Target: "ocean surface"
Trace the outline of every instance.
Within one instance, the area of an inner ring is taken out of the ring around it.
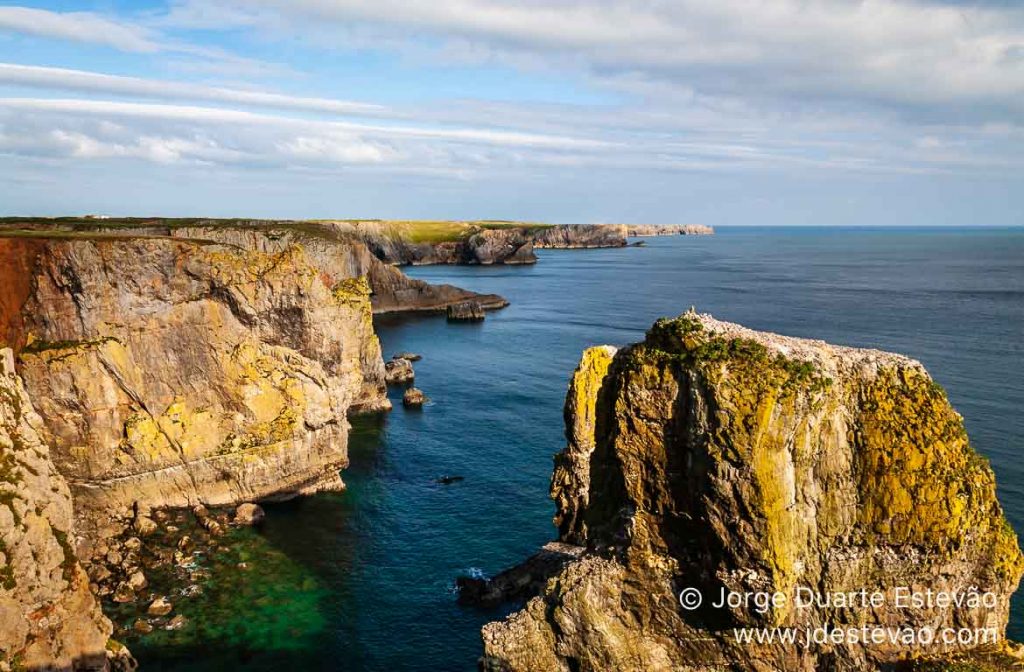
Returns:
[[[136,645],[144,670],[473,670],[480,651],[479,627],[505,613],[458,607],[451,587],[457,574],[494,573],[522,559],[553,537],[552,506],[547,494],[553,454],[564,446],[562,408],[567,381],[584,347],[605,343],[620,345],[639,340],[656,317],[677,315],[690,307],[758,329],[904,353],[923,362],[965,418],[974,447],[991,460],[1008,517],[1020,533],[1024,525],[1024,229],[885,229],[727,228],[712,237],[647,237],[646,246],[628,249],[541,251],[534,267],[421,267],[406,270],[415,277],[505,296],[512,304],[480,324],[451,324],[436,316],[378,319],[379,332],[386,358],[399,351],[417,351],[416,383],[433,401],[419,412],[402,409],[400,388],[390,391],[396,409],[385,417],[358,421],[350,448],[352,466],[343,473],[348,491],[268,506],[268,520],[259,533],[248,533],[244,554],[254,567],[243,580],[214,573],[204,609],[218,608],[218,623],[163,647]],[[1016,600],[1009,636],[1024,639],[1024,600]],[[434,479],[444,475],[464,476],[461,482],[441,486]]]

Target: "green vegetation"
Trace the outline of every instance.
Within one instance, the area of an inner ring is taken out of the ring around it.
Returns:
[[[74,576],[74,569],[77,558],[74,550],[68,539],[67,533],[56,528],[52,528],[52,532],[63,552],[62,571],[63,578],[70,583]]]
[[[63,360],[84,350],[98,347],[110,342],[121,343],[116,337],[103,337],[98,339],[86,340],[76,340],[50,341],[35,339],[26,344],[19,355],[21,357],[28,355],[49,355],[48,361]]]
[[[32,217],[1,217],[0,222],[0,237],[48,239],[93,239],[106,240],[122,238],[167,238],[174,230],[193,227],[208,227],[241,230],[262,230],[270,237],[276,239],[288,233],[329,240],[341,240],[349,237],[349,233],[330,224],[336,223],[348,225],[358,232],[361,227],[416,243],[436,243],[462,240],[484,229],[522,228],[531,233],[552,226],[545,224],[499,220],[454,221],[349,219],[345,220],[264,220],[237,218],[212,219],[208,218],[145,218],[131,217],[119,218],[63,217],[52,218]]]
[[[0,588],[10,591],[16,587],[17,583],[14,575],[12,562],[8,550],[4,541],[0,538],[0,554],[4,559],[4,564],[0,568]]]

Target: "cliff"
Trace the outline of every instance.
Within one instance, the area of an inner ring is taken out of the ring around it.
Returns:
[[[645,237],[667,235],[714,235],[714,228],[706,225],[690,224],[687,225],[627,225],[627,235],[630,237]]]
[[[123,510],[138,501],[150,506],[220,504],[343,487],[337,471],[346,465],[347,413],[387,408],[383,363],[371,320],[370,289],[366,276],[352,274],[348,266],[319,264],[318,253],[296,244],[271,244],[260,250],[254,233],[249,247],[188,238],[79,235],[46,238],[0,238],[0,258],[17,259],[29,279],[5,307],[4,323],[19,325],[6,336],[16,348],[20,372],[39,415],[58,470],[69,480],[78,507],[98,511]]]
[[[335,230],[350,234],[365,243],[380,260],[393,265],[491,265],[496,264],[521,265],[537,263],[533,251],[532,226],[493,225],[493,229],[481,224],[452,222],[409,222],[404,226],[386,222],[332,222]]]
[[[538,231],[534,237],[534,246],[539,249],[544,248],[576,249],[593,248],[623,247],[627,245],[626,226],[622,225],[557,225]]]
[[[75,539],[71,495],[67,484],[51,464],[49,450],[42,440],[43,427],[15,373],[12,350],[0,348],[0,669],[99,670],[107,667],[107,644],[112,628],[89,589],[89,581],[79,563],[74,550]]]
[[[507,222],[331,222],[334,229],[353,235],[365,243],[377,257],[389,264],[400,265],[456,264],[469,265],[520,265],[537,263],[534,248],[555,248],[570,249],[620,247],[626,246],[626,227],[622,225],[542,225]]]
[[[289,245],[299,245],[331,272],[340,272],[352,277],[365,276],[370,285],[373,313],[417,312],[444,312],[449,305],[474,301],[491,311],[509,304],[499,295],[484,295],[447,284],[433,285],[407,276],[391,265],[415,263],[404,257],[392,259],[388,256],[419,250],[424,254],[436,249],[432,245],[411,243],[403,231],[385,227],[383,223],[369,223],[359,227],[347,222],[291,221],[283,220],[229,220],[161,218],[153,219],[131,218],[112,220],[94,220],[83,218],[0,219],[0,237],[27,239],[85,236],[108,238],[181,238],[205,243],[216,242],[254,251],[278,253]],[[17,301],[16,293],[28,290],[23,285],[29,279],[24,269],[15,274],[14,266],[25,263],[21,259],[0,257],[11,270],[13,284],[0,288],[0,311],[6,305]],[[482,235],[475,245],[489,254],[499,254],[492,241],[502,238],[499,230],[493,235]],[[473,263],[456,259],[441,261],[435,256],[422,263]],[[502,259],[501,263],[517,263],[511,259]],[[11,324],[8,329],[19,329],[18,324]]]
[[[996,498],[993,471],[971,448],[961,418],[920,364],[902,356],[762,333],[692,314],[656,323],[642,343],[617,351],[608,347],[588,349],[573,378],[565,406],[568,446],[557,458],[552,484],[560,542],[587,547],[548,581],[542,593],[504,621],[483,627],[485,670],[755,670],[759,671],[872,670],[912,657],[940,659],[977,648],[977,638],[965,643],[925,642],[923,638],[873,640],[741,642],[736,628],[882,628],[936,631],[965,628],[1003,635],[1010,599],[1024,570],[1024,558]],[[898,595],[905,589],[955,595],[983,594],[984,600],[933,603],[917,608],[899,608]],[[863,590],[883,596],[881,603],[866,608],[834,602],[801,602],[800,593],[829,596]],[[761,610],[749,601],[713,607],[722,591],[743,595],[778,593],[779,602]],[[705,602],[694,611],[683,608],[679,595],[686,587],[698,590]]]

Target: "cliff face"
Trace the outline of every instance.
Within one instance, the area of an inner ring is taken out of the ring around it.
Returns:
[[[551,248],[572,249],[622,247],[627,246],[627,227],[623,225],[557,225],[538,231],[534,237],[534,247],[539,248]]]
[[[409,277],[388,263],[378,258],[357,235],[349,239],[332,237],[330,227],[321,229],[313,228],[306,233],[282,227],[268,227],[263,230],[219,226],[185,227],[165,230],[168,235],[195,240],[215,241],[253,251],[278,254],[292,246],[299,246],[316,266],[346,277],[365,277],[370,287],[370,300],[373,314],[404,312],[443,312],[448,306],[474,300],[487,310],[505,307],[509,303],[501,296],[480,294],[447,284],[435,285]],[[350,234],[344,228],[341,233]]]
[[[358,224],[334,223],[335,229],[356,237],[367,245],[377,257],[389,264],[402,265],[458,264],[469,265],[520,265],[537,263],[533,248],[591,248],[622,247],[627,244],[626,235],[627,228],[623,225],[584,225],[504,226],[497,228],[488,228],[466,224],[463,232],[446,231],[448,236],[436,241],[411,239],[404,232],[382,223],[363,223]]]
[[[52,465],[48,449],[41,439],[42,421],[33,409],[14,370],[13,352],[9,349],[0,349],[0,669],[104,669],[107,663],[106,646],[112,627],[89,590],[89,582],[75,555],[71,494],[65,481]]]
[[[78,507],[97,511],[122,510],[136,501],[152,506],[220,504],[343,486],[337,471],[346,465],[347,412],[387,408],[380,346],[372,329],[369,281],[346,266],[320,263],[322,251],[257,238],[214,244],[191,238],[111,237],[82,235],[35,240],[0,239],[2,255],[22,259],[29,270],[29,288],[16,312],[22,324],[18,358],[22,377],[45,426],[44,434],[59,471],[69,479]]]
[[[706,225],[692,224],[687,225],[627,225],[627,235],[631,237],[645,237],[667,235],[714,235],[714,228]]]
[[[1024,568],[1020,549],[996,499],[993,472],[970,447],[961,419],[920,364],[901,356],[755,332],[705,316],[689,315],[656,323],[643,343],[615,352],[608,348],[589,349],[573,379],[566,405],[568,447],[557,459],[552,485],[560,541],[587,546],[589,551],[563,568],[521,612],[484,627],[485,667],[506,670],[779,670],[792,671],[873,669],[911,655],[942,656],[977,645],[914,641],[823,644],[739,643],[734,627],[857,627],[994,629],[1001,636],[1007,622],[1009,601]],[[897,595],[904,590],[992,594],[990,600],[899,609]],[[799,605],[799,590],[825,595],[863,590],[884,595],[882,604],[865,608],[828,604]],[[742,594],[779,592],[783,603],[764,611],[749,603],[716,609],[708,605],[724,590]],[[704,606],[691,612],[680,605],[679,591],[693,587],[704,596]]]

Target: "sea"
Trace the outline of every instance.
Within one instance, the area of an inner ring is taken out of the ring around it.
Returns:
[[[641,239],[645,245],[621,249],[539,250],[535,266],[435,266],[403,269],[416,278],[505,296],[511,304],[480,323],[448,323],[442,315],[380,316],[375,322],[386,358],[403,350],[419,353],[415,383],[431,400],[421,411],[402,408],[400,387],[389,391],[396,408],[387,415],[357,419],[352,433],[346,491],[268,505],[266,522],[259,530],[240,532],[241,553],[251,568],[241,580],[229,567],[214,571],[193,626],[162,640],[128,641],[145,670],[476,670],[482,624],[506,616],[510,607],[486,610],[457,605],[453,584],[458,575],[491,575],[525,558],[555,535],[548,489],[553,455],[564,447],[563,404],[567,383],[583,349],[598,344],[622,345],[637,341],[657,318],[696,309],[756,329],[902,353],[922,361],[964,417],[973,446],[989,459],[997,477],[999,498],[1013,527],[1024,533],[1024,228],[785,228],[723,227],[713,236],[671,236]],[[1024,599],[1015,600],[1008,636],[1024,640]],[[463,477],[446,485],[437,481],[446,475]]]

